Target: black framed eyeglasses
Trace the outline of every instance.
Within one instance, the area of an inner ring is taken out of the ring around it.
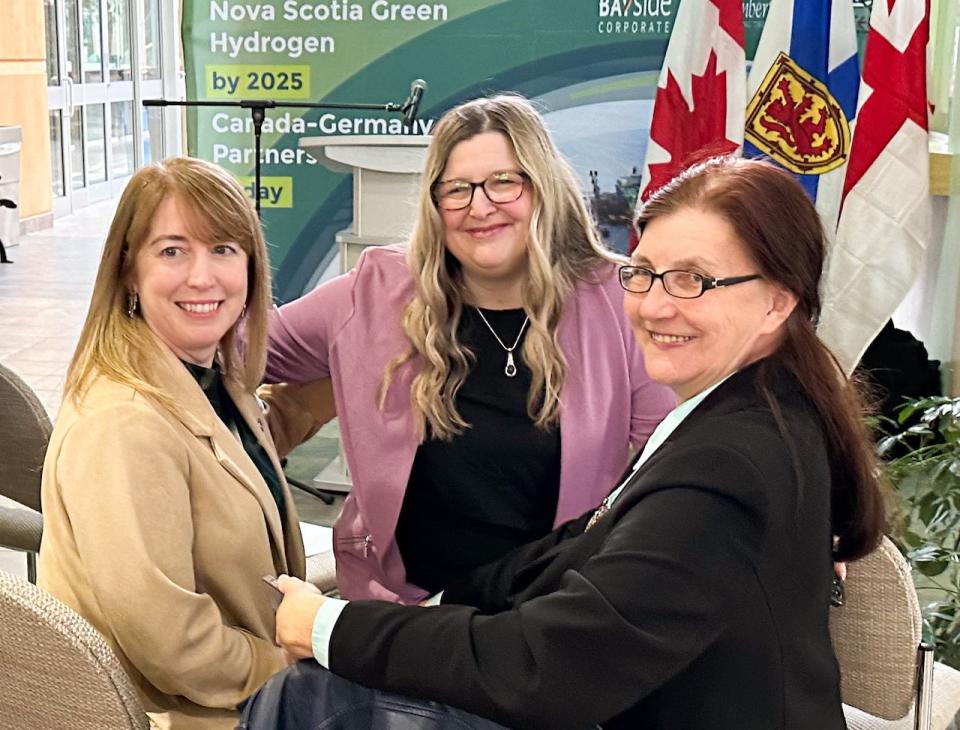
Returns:
[[[502,171],[494,173],[479,183],[456,179],[438,181],[433,187],[432,192],[435,203],[440,209],[450,211],[462,210],[470,206],[477,188],[482,187],[488,200],[495,204],[503,204],[513,202],[519,199],[523,193],[525,185],[529,178],[525,173],[519,172]]]
[[[659,273],[645,267],[627,265],[619,267],[619,278],[621,286],[627,291],[635,293],[645,293],[650,291],[655,280],[660,280],[667,294],[677,298],[688,299],[698,298],[709,290],[733,285],[761,278],[759,274],[722,278],[709,277],[693,272],[682,270],[669,270]]]

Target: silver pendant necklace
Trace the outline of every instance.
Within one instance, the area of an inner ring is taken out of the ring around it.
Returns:
[[[474,307],[484,323],[487,327],[498,343],[507,352],[507,359],[504,374],[508,377],[515,377],[517,373],[517,369],[514,358],[513,352],[517,346],[524,331],[529,321],[529,316],[525,316],[524,321],[516,338],[511,346],[507,347],[487,320],[483,313],[478,307]]]

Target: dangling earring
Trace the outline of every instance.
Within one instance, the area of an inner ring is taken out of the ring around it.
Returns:
[[[244,304],[241,310],[239,317],[239,319],[243,319],[245,317],[246,311],[246,304]]]
[[[137,292],[131,292],[128,296],[127,314],[130,319],[134,318],[137,312],[138,306],[138,296]]]

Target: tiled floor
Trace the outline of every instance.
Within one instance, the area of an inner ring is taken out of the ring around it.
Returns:
[[[115,206],[114,200],[89,207],[76,214],[57,220],[52,228],[23,236],[20,244],[9,251],[13,264],[0,266],[0,361],[21,376],[34,390],[53,418],[58,410],[63,378],[82,326],[98,264],[103,241]]]
[[[0,266],[0,362],[16,372],[33,389],[53,421],[59,408],[64,377],[84,321],[103,243],[117,202],[108,200],[57,220],[52,228],[22,236],[19,245],[8,249],[9,257],[14,263]],[[336,453],[336,426],[330,426],[292,457],[289,472],[306,481]],[[329,525],[338,512],[342,498],[329,507],[295,489],[295,496],[302,520]],[[0,549],[0,570],[25,575],[25,561],[23,555]],[[15,506],[11,501],[0,498],[0,504]]]

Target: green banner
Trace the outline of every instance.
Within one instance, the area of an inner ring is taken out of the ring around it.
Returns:
[[[636,172],[644,158],[652,100],[666,44],[680,0],[449,0],[445,2],[405,2],[394,0],[183,0],[183,34],[188,99],[211,101],[270,100],[281,102],[383,103],[404,101],[412,80],[422,77],[430,84],[412,131],[405,128],[398,114],[308,109],[268,109],[263,129],[261,205],[275,273],[275,294],[280,301],[292,300],[311,287],[334,254],[334,234],[351,224],[352,186],[348,175],[327,170],[297,145],[300,138],[344,134],[428,134],[435,120],[447,109],[467,99],[497,91],[516,91],[536,100],[560,146],[580,176],[585,194],[601,200],[601,221],[614,247],[627,234],[619,219],[636,196]],[[213,161],[234,172],[253,196],[254,147],[252,118],[248,109],[203,107],[188,109],[188,153]],[[766,14],[767,0],[744,1],[748,56],[752,55]]]

